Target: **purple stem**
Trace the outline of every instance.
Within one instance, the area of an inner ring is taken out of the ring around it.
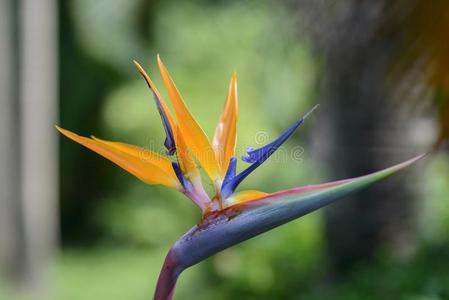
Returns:
[[[171,300],[173,297],[175,287],[178,277],[182,270],[177,261],[174,251],[170,249],[166,257],[159,276],[153,300]]]

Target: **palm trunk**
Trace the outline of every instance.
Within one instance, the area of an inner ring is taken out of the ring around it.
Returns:
[[[298,1],[306,33],[314,32],[313,41],[324,57],[323,76],[320,99],[323,123],[319,125],[315,136],[319,137],[315,144],[315,149],[320,159],[324,161],[326,166],[330,166],[330,177],[335,178],[343,178],[376,170],[410,155],[413,150],[413,145],[407,134],[410,120],[402,117],[401,109],[396,100],[398,82],[387,82],[391,77],[392,66],[398,57],[400,34],[398,16],[393,4],[388,1],[366,1],[347,0],[343,1]],[[372,260],[382,246],[401,256],[412,253],[414,242],[414,194],[404,177],[399,176],[393,180],[365,191],[349,197],[347,201],[334,205],[326,210],[325,219],[329,259],[331,269],[340,274],[353,267],[355,263]]]
[[[1,0],[0,5],[0,19],[5,27],[1,26],[0,39],[1,67],[0,71],[1,87],[0,117],[1,121],[0,137],[2,141],[0,156],[1,187],[0,216],[0,264],[15,284],[26,287],[37,297],[45,292],[45,275],[56,247],[57,225],[57,137],[54,127],[57,110],[57,47],[56,0],[27,0],[17,1]]]

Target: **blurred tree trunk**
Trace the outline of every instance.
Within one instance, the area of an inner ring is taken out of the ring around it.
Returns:
[[[54,126],[57,113],[57,42],[56,3],[52,0],[31,0],[13,1],[3,0],[0,6],[2,26],[0,49],[2,63],[0,71],[1,81],[1,125],[0,138],[2,142],[0,159],[1,179],[0,226],[1,230],[0,255],[1,263],[15,283],[27,287],[37,298],[43,289],[48,266],[56,247],[57,217],[57,146]]]
[[[17,53],[18,41],[17,37],[18,23],[18,8],[11,0],[0,0],[0,7],[0,112],[0,138],[2,142],[0,149],[0,260],[0,268],[9,277],[18,278],[23,269],[22,262],[24,243],[24,231],[21,216],[22,207],[20,199],[20,179],[19,166],[20,156],[18,151],[20,143],[18,138],[20,130],[18,122],[19,118],[19,87],[17,83],[19,75],[18,70],[18,57]]]
[[[312,33],[313,44],[320,50],[323,57],[321,91],[320,99],[323,123],[318,126],[317,141],[314,150],[330,169],[330,177],[334,179],[345,178],[369,173],[406,159],[416,150],[410,138],[410,120],[404,117],[404,113],[397,101],[398,96],[415,97],[420,93],[401,93],[401,82],[405,81],[407,87],[413,87],[415,82],[411,73],[390,82],[392,67],[399,56],[401,35],[400,21],[401,15],[400,11],[392,2],[385,0],[371,0],[361,1],[355,0],[333,1],[299,0],[296,4],[302,19],[302,30],[307,34]],[[357,263],[372,260],[380,250],[387,250],[399,256],[407,256],[413,252],[415,227],[414,216],[414,192],[408,184],[406,175],[402,174],[374,187],[350,197],[346,200],[328,208],[325,213],[326,230],[330,267],[338,274],[344,273]]]

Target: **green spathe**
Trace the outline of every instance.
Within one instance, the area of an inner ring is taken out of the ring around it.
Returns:
[[[217,213],[213,213],[207,216],[178,240],[169,251],[160,275],[154,299],[171,299],[177,277],[185,269],[222,250],[314,211],[362,188],[367,187],[392,175],[415,162],[425,156],[425,153],[405,162],[371,174],[351,179],[342,180],[318,185],[306,186],[278,192],[270,195],[241,204],[237,204]]]

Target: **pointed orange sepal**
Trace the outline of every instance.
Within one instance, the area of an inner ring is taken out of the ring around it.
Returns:
[[[182,132],[184,138],[187,145],[204,168],[209,177],[214,181],[218,180],[220,176],[218,163],[216,159],[215,154],[209,140],[186,106],[170,75],[158,55],[158,64],[161,74],[179,123],[179,127]]]
[[[244,191],[238,192],[231,196],[225,200],[226,202],[225,204],[227,207],[236,204],[241,204],[245,202],[251,201],[251,200],[260,198],[268,195],[268,193],[263,192],[255,190],[246,190],[248,191]]]
[[[178,126],[176,126],[174,131],[176,147],[176,153],[179,164],[183,173],[186,178],[190,179],[199,175],[199,171],[197,166],[186,143],[180,130]]]
[[[228,94],[223,112],[217,125],[212,143],[214,151],[220,166],[220,173],[223,178],[225,176],[231,157],[234,156],[236,144],[236,130],[238,110],[237,85],[237,77],[235,71],[231,77]]]
[[[96,138],[89,138],[81,136],[56,126],[60,133],[106,158],[146,183],[151,184],[160,184],[171,188],[175,188],[179,189],[180,185],[175,173],[174,172],[170,160],[156,153],[146,149],[123,143],[106,141]]]
[[[165,101],[161,95],[153,82],[150,77],[140,64],[136,61],[135,60],[133,61],[137,69],[147,83],[148,87],[154,92],[159,100],[161,106],[166,115],[171,128],[174,128],[176,125],[176,121],[175,123],[174,118]]]

